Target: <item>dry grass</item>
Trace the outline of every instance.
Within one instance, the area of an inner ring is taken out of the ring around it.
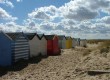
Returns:
[[[89,44],[97,44],[98,45],[98,44],[101,44],[96,48],[95,48],[100,50],[100,53],[108,53],[110,51],[110,40],[87,40],[87,41]],[[94,49],[95,50],[95,49]]]
[[[102,47],[110,47],[110,41],[106,41],[102,43],[101,46]]]
[[[79,48],[75,48],[75,51],[80,51],[83,56],[86,56],[90,54],[92,50],[87,48],[81,47]]]
[[[110,41],[106,41],[106,42],[101,43],[99,47],[100,51],[100,53],[108,53],[110,50]]]
[[[86,56],[90,54],[91,50],[89,49],[85,49],[83,52],[83,56]]]
[[[110,39],[103,39],[105,40],[101,39],[90,39],[92,40],[87,40],[87,43],[92,44],[98,44],[100,42],[110,42]]]

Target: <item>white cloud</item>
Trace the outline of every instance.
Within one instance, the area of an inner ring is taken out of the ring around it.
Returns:
[[[2,23],[0,23],[0,30],[4,31],[5,32],[35,32],[39,31],[40,32],[39,28],[37,27],[32,27],[23,25],[19,25],[14,22],[8,22],[4,24]]]
[[[72,19],[80,21],[91,19],[95,18],[98,14],[97,12],[93,12],[84,7],[79,7],[75,10],[70,9],[68,13],[63,15],[65,16],[64,17],[68,19]]]
[[[106,23],[106,24],[110,24],[110,16],[106,16],[100,19],[97,19],[97,22]]]
[[[106,38],[104,39],[110,38],[110,29],[109,25],[108,25],[104,23],[98,23],[92,24],[89,22],[83,22],[78,25],[73,23],[72,24],[75,24],[73,25],[72,26],[71,23],[70,24],[71,26],[68,26],[69,24],[67,24],[69,22],[69,20],[67,20],[68,22],[66,23],[63,23],[63,20],[62,23],[57,23],[47,22],[43,22],[40,24],[36,24],[38,23],[31,22],[27,25],[19,25],[14,22],[9,22],[5,24],[1,23],[0,25],[0,29],[4,30],[2,31],[11,32],[22,32],[20,31],[27,32],[35,32],[49,34],[57,34],[69,36],[71,35],[73,37],[87,38],[91,39],[89,38],[93,39],[91,38],[97,38],[95,39],[101,38],[99,39]],[[29,25],[32,24],[32,26]]]
[[[92,27],[92,30],[97,32],[100,33],[104,33],[102,34],[109,33],[110,33],[110,28],[108,24],[104,23],[98,23],[90,25],[95,27]]]
[[[50,19],[49,15],[43,12],[39,11],[35,12],[30,13],[32,14],[28,14],[29,17],[35,19],[45,20],[49,20]]]
[[[0,0],[0,3],[10,7],[13,8],[14,6],[12,2],[8,0]]]
[[[56,25],[55,23],[49,22],[42,22],[40,25],[40,27],[41,29],[49,31],[50,29],[50,31],[55,29]]]
[[[95,10],[105,8],[109,8],[110,4],[110,0],[74,0],[69,3],[66,4],[70,6],[74,5],[75,6],[84,6],[90,9]],[[72,5],[70,5],[70,4],[71,4]]]
[[[18,2],[22,2],[24,0],[15,0]]]
[[[103,10],[101,11],[110,15],[110,8],[108,8]]]
[[[28,14],[28,17],[31,19],[46,20],[51,20],[57,16],[58,16],[57,13],[57,8],[54,6],[50,6],[48,7],[44,7],[36,8],[35,10]]]
[[[1,23],[0,26],[1,30],[5,32],[21,32],[22,31],[22,27],[24,26],[20,26],[13,22],[9,22],[5,24]]]
[[[82,21],[84,20],[93,19],[99,15],[97,14],[101,13],[99,11],[101,10],[106,11],[104,10],[109,9],[110,5],[110,1],[106,0],[73,0],[75,1],[71,1],[67,3],[63,6],[59,7],[59,9],[61,13],[61,16],[62,14],[65,18],[72,19]]]
[[[104,11],[107,9],[109,9],[110,5],[110,1],[106,0],[74,0],[72,1],[71,1],[67,3],[64,3],[66,4],[58,8],[55,8],[57,7],[50,5],[52,6],[44,7],[36,8],[35,10],[28,14],[29,17],[33,19],[34,17],[34,19],[49,20],[53,20],[57,17],[59,17],[67,19],[71,19],[79,21],[82,21],[96,18],[99,14],[99,11],[100,9]]]
[[[7,13],[9,12],[7,12],[2,8],[0,6],[0,19],[6,20],[10,20],[13,21],[17,20],[17,17],[11,17],[13,16]]]
[[[29,25],[31,27],[35,27],[35,23],[34,22],[30,22]]]
[[[110,1],[108,0],[75,0],[71,1],[62,6],[58,7],[52,6],[52,5],[44,7],[37,8],[30,13],[28,13],[28,19],[24,20],[24,24],[20,26],[14,22],[9,22],[5,24],[1,23],[0,26],[2,26],[3,30],[16,31],[33,32],[39,32],[47,34],[58,34],[70,36],[70,35],[74,37],[87,38],[105,38],[110,38],[110,18],[109,16],[106,16],[100,19],[101,15],[100,11],[107,13],[106,11],[109,9],[110,5]],[[10,15],[4,10],[1,8],[0,14],[0,18],[7,20],[11,18],[15,18]],[[18,2],[21,0],[17,0]]]

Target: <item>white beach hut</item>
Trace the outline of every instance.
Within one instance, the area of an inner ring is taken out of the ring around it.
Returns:
[[[80,46],[80,38],[75,38],[76,40],[76,46]]]
[[[60,49],[66,49],[66,37],[63,35],[59,35],[58,37],[59,41],[59,45]]]
[[[85,39],[81,39],[80,42],[80,46],[85,47],[87,46],[87,40]]]
[[[40,55],[40,50],[39,46],[42,44],[40,44],[40,40],[36,35],[36,33],[28,33],[24,34],[26,35],[29,41],[30,49],[30,57],[34,57]]]
[[[75,38],[72,38],[72,47],[74,48],[75,47],[77,43]]]
[[[37,34],[37,36],[39,39],[39,45],[40,43],[39,48],[40,52],[42,56],[46,56],[47,54],[47,40],[44,34]]]

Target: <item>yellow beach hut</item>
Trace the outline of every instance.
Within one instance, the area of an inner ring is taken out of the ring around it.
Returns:
[[[69,37],[66,37],[66,49],[69,49]]]
[[[72,48],[72,38],[70,36],[69,41],[69,48]]]
[[[66,37],[66,47],[67,49],[72,48],[72,38],[70,37]]]

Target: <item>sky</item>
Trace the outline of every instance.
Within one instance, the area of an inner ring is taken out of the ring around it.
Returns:
[[[89,39],[110,39],[110,0],[0,0],[0,30],[6,32],[34,32],[48,34],[53,34],[71,36],[76,38]]]

